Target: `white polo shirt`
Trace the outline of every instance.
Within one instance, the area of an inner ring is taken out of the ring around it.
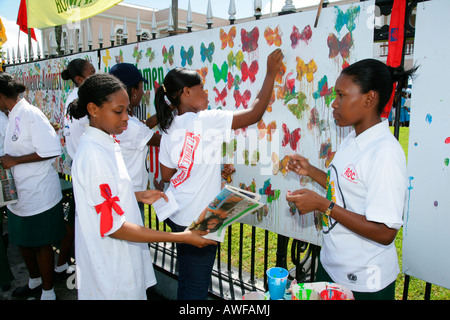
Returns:
[[[148,173],[146,167],[146,157],[150,147],[147,144],[152,137],[154,133],[151,129],[144,124],[135,116],[130,116],[127,129],[121,134],[116,136],[116,139],[119,143],[125,163],[135,191],[143,191],[147,189],[148,181]]]
[[[400,145],[390,131],[386,120],[365,131],[355,138],[355,130],[347,136],[339,147],[329,168],[332,201],[348,210],[365,216],[367,220],[385,224],[389,227],[399,229],[402,225],[403,210],[406,193],[406,164],[405,155]],[[399,272],[398,259],[394,242],[388,245],[383,245],[358,235],[349,230],[330,218],[330,225],[323,228],[323,246],[321,252],[321,261],[324,268],[334,281],[347,287],[351,290],[359,292],[373,292],[381,290],[395,280]]]
[[[175,117],[167,133],[162,134],[160,149],[159,160],[165,167],[178,169],[170,181],[168,191],[172,192],[180,209],[169,217],[172,221],[181,226],[188,226],[203,210],[209,203],[221,191],[221,175],[222,145],[226,139],[226,135],[230,133],[233,117],[233,111],[211,110],[207,110],[196,113],[189,112]]]
[[[119,300],[130,299],[146,299],[146,289],[156,283],[148,243],[137,243],[115,239],[108,236],[120,228],[125,221],[142,226],[142,219],[131,181],[124,163],[119,145],[115,142],[113,137],[98,129],[88,126],[81,140],[76,154],[73,160],[72,171],[76,210],[75,227],[75,256],[77,263],[77,274],[78,296],[79,300],[92,299],[115,299]],[[102,237],[100,230],[100,221],[103,211],[98,214],[95,207],[107,201],[102,195],[100,185],[107,184],[111,191],[111,197],[118,197],[116,204],[124,211],[124,215],[119,215],[116,210],[112,208],[112,228]]]
[[[75,155],[81,136],[83,135],[86,127],[89,123],[88,115],[80,119],[71,118],[67,113],[69,104],[74,100],[78,98],[78,87],[75,87],[69,95],[66,101],[65,106],[65,111],[64,122],[63,133],[65,140],[67,152],[69,156],[73,159]]]
[[[25,99],[21,99],[14,107],[9,114],[9,120],[5,135],[4,152],[12,156],[21,156],[36,153],[43,158],[60,156],[61,150],[60,140],[54,129],[45,115],[40,109],[28,103]],[[59,180],[58,174],[53,165],[55,158],[46,160],[21,164],[11,167],[11,171],[14,178],[19,200],[17,203],[8,205],[8,209],[15,214],[22,217],[35,215],[43,212],[55,206],[62,198],[61,188]]]

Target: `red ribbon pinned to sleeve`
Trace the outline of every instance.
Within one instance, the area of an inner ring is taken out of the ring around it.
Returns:
[[[121,200],[116,196],[112,198],[111,190],[108,184],[101,184],[100,187],[101,194],[106,200],[102,203],[95,206],[96,211],[99,215],[101,212],[100,221],[100,231],[102,238],[113,226],[112,207],[118,215],[122,215],[125,213],[120,206],[116,202]]]

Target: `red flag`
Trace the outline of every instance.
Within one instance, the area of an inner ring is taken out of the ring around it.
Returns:
[[[404,45],[404,30],[405,20],[406,4],[406,0],[394,0],[393,7],[392,6],[390,25],[388,39],[388,50],[387,65],[393,67],[399,67],[402,62],[403,51]],[[390,99],[385,107],[381,117],[388,118],[393,102],[396,88],[396,84],[394,84],[393,92]]]
[[[18,13],[17,21],[17,25],[19,25],[20,29],[20,31],[22,31],[27,34],[28,34],[27,12],[26,4],[26,0],[21,0],[21,1]],[[33,28],[30,28],[30,34],[31,38],[37,41],[35,33]]]

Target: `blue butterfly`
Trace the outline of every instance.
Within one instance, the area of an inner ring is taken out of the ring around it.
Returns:
[[[213,42],[210,43],[207,49],[202,41],[200,52],[201,54],[201,59],[204,63],[207,58],[209,62],[212,62],[212,56],[215,50],[215,46]]]
[[[336,19],[335,28],[337,32],[340,32],[343,26],[346,25],[349,32],[352,32],[356,27],[355,21],[358,16],[360,12],[360,7],[358,6],[356,7],[351,7],[344,13],[340,8],[336,7],[335,6],[337,16]]]
[[[189,51],[185,51],[184,46],[182,46],[180,52],[181,57],[182,61],[181,63],[183,67],[186,65],[186,61],[189,65],[192,65],[192,60],[194,52],[194,50],[193,46],[190,46],[188,50]]]

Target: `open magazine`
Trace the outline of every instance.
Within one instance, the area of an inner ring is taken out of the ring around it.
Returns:
[[[247,215],[258,210],[264,210],[264,205],[259,202],[260,195],[244,190],[232,186],[226,185],[221,191],[200,214],[196,220],[187,228],[190,230],[210,230],[209,234],[204,237],[216,241],[223,242],[227,227],[243,218]]]

